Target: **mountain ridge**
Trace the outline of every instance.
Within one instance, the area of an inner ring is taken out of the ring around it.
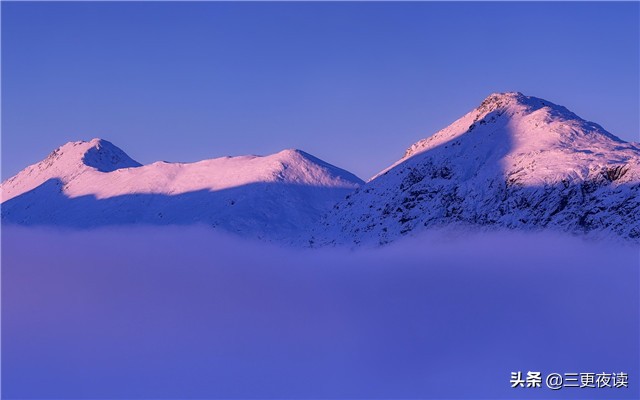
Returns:
[[[252,237],[287,241],[315,223],[323,213],[342,197],[364,182],[354,175],[300,150],[288,149],[266,156],[248,156],[222,157],[190,163],[170,163],[160,161],[142,166],[111,143],[100,138],[89,141],[70,142],[58,148],[42,161],[26,168],[15,176],[2,183],[2,222],[26,225],[52,225],[86,228],[116,224],[205,224]]]
[[[492,93],[476,107],[448,126],[410,146],[401,158],[365,183],[354,175],[301,150],[288,149],[266,156],[252,155],[216,158],[189,163],[157,162],[143,166],[111,143],[102,139],[67,143],[55,150],[44,160],[28,167],[2,184],[2,221],[6,223],[64,225],[88,227],[118,223],[184,224],[203,223],[245,235],[305,244],[384,244],[427,229],[451,225],[530,230],[551,229],[577,234],[595,234],[640,242],[640,144],[623,141],[597,124],[584,120],[563,106],[518,92]],[[129,219],[116,215],[121,210]]]

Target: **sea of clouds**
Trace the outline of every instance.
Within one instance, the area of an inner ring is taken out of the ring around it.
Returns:
[[[294,249],[244,240],[200,228],[133,228],[75,231],[6,227],[2,228],[2,384],[3,398],[408,398],[639,398],[640,256],[638,247],[546,234],[493,233],[462,235],[428,234],[381,248]],[[572,372],[628,372],[629,389],[512,389],[509,382],[511,371]]]

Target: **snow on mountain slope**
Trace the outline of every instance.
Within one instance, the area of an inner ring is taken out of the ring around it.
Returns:
[[[176,163],[158,162],[143,166],[130,158],[122,151],[107,141],[96,139],[89,142],[74,142],[65,144],[40,163],[30,166],[2,184],[2,222],[30,225],[55,225],[79,227],[137,223],[158,224],[182,224],[203,223],[246,235],[274,239],[297,237],[298,232],[314,224],[330,207],[363,182],[355,176],[299,150],[285,150],[269,156],[226,157],[191,163]]]
[[[637,241],[640,237],[640,148],[637,143],[626,143],[593,123],[585,121],[565,108],[544,100],[519,93],[497,93],[489,96],[475,109],[434,135],[411,146],[400,160],[377,175],[334,208],[325,218],[314,239],[323,243],[386,243],[411,232],[451,224],[533,229],[550,228],[576,233],[590,232],[599,234],[620,236]]]
[[[126,153],[106,140],[94,139],[89,142],[81,141],[67,143],[50,153],[47,158],[40,162],[26,168],[13,177],[2,183],[2,203],[23,193],[33,189],[50,179],[58,178],[63,181],[68,182],[88,171],[111,172],[123,168],[139,167],[141,164],[130,158]]]

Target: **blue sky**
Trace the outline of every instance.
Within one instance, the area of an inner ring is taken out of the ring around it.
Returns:
[[[439,130],[479,104],[488,94],[498,91],[519,91],[564,105],[586,119],[594,121],[625,140],[639,140],[639,3],[624,3],[201,3],[2,3],[2,178],[6,179],[67,141],[101,137],[113,142],[143,164],[157,160],[190,161],[229,155],[274,153],[284,148],[300,148],[366,179],[399,158],[410,144]]]

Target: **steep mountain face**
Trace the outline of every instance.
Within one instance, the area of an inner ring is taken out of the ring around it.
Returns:
[[[621,237],[640,242],[640,147],[635,143],[624,142],[594,123],[585,121],[565,108],[544,100],[519,93],[490,94],[478,107],[436,134],[411,146],[400,160],[376,176],[337,205],[323,220],[322,225],[314,234],[314,241],[321,243],[359,243],[384,244],[401,236],[433,227],[449,225],[497,226],[511,228],[534,229],[548,228],[569,232]]]
[[[28,167],[2,184],[2,223],[80,227],[129,224],[204,224],[252,237],[279,240],[286,240],[300,237],[301,232],[316,224],[323,213],[363,182],[355,176],[299,150],[287,150],[268,156],[247,156],[219,158],[192,163],[175,163],[159,162],[142,166],[112,144],[103,140],[95,139],[89,142],[71,142],[57,149],[41,162]]]

